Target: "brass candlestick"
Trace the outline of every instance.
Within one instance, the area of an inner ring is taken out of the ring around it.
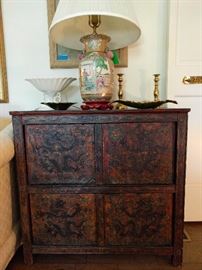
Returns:
[[[160,78],[160,74],[156,74],[152,75],[154,76],[154,101],[159,101],[160,100],[159,97],[159,87],[158,83],[160,79],[159,76]]]
[[[123,75],[125,74],[119,73],[117,74],[118,78],[119,86],[118,95],[118,99],[121,100],[123,99]],[[116,109],[125,109],[128,107],[124,105],[118,103],[116,106]]]

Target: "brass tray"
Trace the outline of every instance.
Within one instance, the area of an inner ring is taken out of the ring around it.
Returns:
[[[173,100],[156,101],[150,101],[146,102],[148,101],[142,102],[128,101],[122,100],[116,100],[111,103],[115,103],[116,102],[126,106],[140,109],[154,109],[166,103],[172,103],[177,104],[177,102]]]

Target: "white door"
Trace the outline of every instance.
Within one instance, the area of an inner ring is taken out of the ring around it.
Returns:
[[[186,180],[185,199],[185,221],[202,221],[202,84],[184,84],[182,81],[184,76],[202,76],[202,0],[170,0],[169,32],[168,77],[167,90],[167,95],[169,99],[172,98],[178,101],[178,107],[190,108],[188,129],[187,162]]]

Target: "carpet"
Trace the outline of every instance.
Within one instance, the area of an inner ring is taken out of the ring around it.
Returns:
[[[187,231],[184,229],[183,234],[183,241],[190,242],[191,240],[191,239]]]

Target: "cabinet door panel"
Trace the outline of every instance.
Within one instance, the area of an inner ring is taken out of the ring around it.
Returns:
[[[104,145],[103,151],[104,175],[105,181],[109,184],[171,184],[174,180],[174,173],[175,141],[175,126],[173,122],[167,123],[135,123],[107,124],[103,125],[103,137]]]
[[[113,195],[106,195],[104,201],[105,225],[105,237],[107,245],[125,245],[148,246],[157,246],[172,245],[172,206],[173,194],[161,194],[157,193],[153,194],[143,193],[145,194],[135,194]]]
[[[94,143],[94,129],[93,125],[28,125],[26,128],[26,151],[27,155],[28,181],[32,184],[66,183],[75,184],[93,184],[95,181],[95,166]]]
[[[95,200],[95,196],[91,194],[80,194],[74,195],[70,194],[66,195],[56,194],[30,194],[31,213],[32,225],[33,240],[33,244],[40,245],[91,245],[96,243],[96,219]]]

